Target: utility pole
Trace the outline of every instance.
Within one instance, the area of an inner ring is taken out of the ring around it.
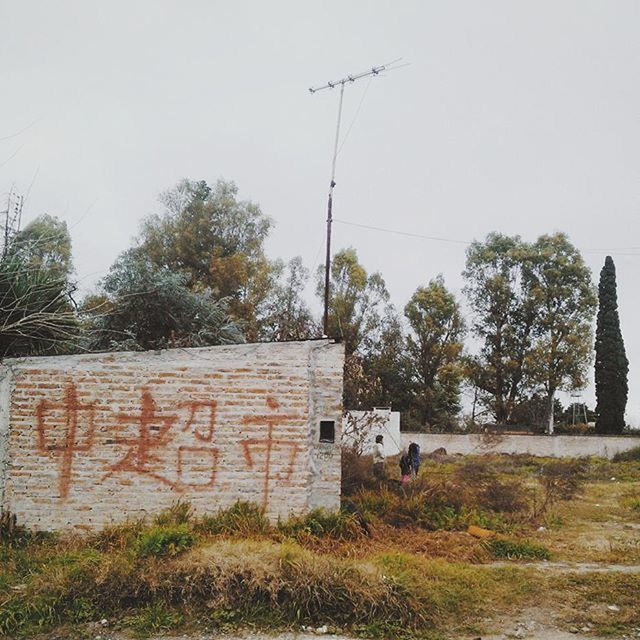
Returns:
[[[337,120],[333,154],[331,174],[327,206],[326,248],[324,302],[323,327],[324,336],[328,336],[328,312],[330,289],[331,238],[333,197],[333,191],[336,184],[335,177],[343,101],[345,85],[367,77],[378,76],[381,72],[395,69],[399,66],[392,67],[398,60],[376,67],[358,74],[348,76],[339,80],[330,82],[321,86],[309,88],[311,94],[327,89],[333,89],[339,86],[340,90]]]

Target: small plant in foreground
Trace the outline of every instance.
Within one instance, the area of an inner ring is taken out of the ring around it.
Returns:
[[[538,516],[543,514],[558,501],[571,500],[580,494],[586,479],[586,462],[582,460],[573,460],[569,461],[555,461],[548,464],[542,469],[538,479],[543,489],[543,501],[536,506],[534,516]]]
[[[551,555],[548,549],[542,545],[526,540],[521,541],[517,540],[509,540],[496,538],[485,541],[484,545],[496,558],[521,559],[531,559],[546,560],[550,559]]]
[[[640,461],[640,446],[636,446],[630,450],[618,453],[613,456],[613,462],[638,461]]]
[[[123,550],[130,546],[138,539],[145,528],[144,520],[136,520],[118,524],[110,525],[101,530],[90,535],[89,540],[89,544],[102,551],[106,551]]]
[[[154,527],[143,532],[138,539],[136,546],[136,554],[140,557],[156,556],[157,557],[173,557],[189,549],[193,545],[194,537],[185,524],[178,526]]]
[[[270,524],[264,513],[264,510],[254,503],[243,501],[238,501],[229,508],[220,510],[217,514],[200,518],[194,525],[194,530],[208,534],[222,534],[226,535],[235,534],[244,536],[267,535],[271,530]]]
[[[31,533],[23,527],[17,524],[17,519],[15,515],[8,511],[0,510],[0,541],[15,545],[18,545],[26,543],[30,541],[32,537]]]
[[[300,538],[305,536],[326,537],[336,540],[355,540],[361,537],[364,531],[356,516],[342,511],[330,511],[321,508],[313,510],[304,516],[290,518],[284,522],[278,523],[278,529],[282,534],[296,538]]]
[[[139,634],[145,635],[174,628],[182,624],[184,619],[181,613],[170,609],[160,602],[154,602],[139,611],[135,614],[124,619],[125,625],[132,629]]]
[[[177,501],[168,508],[159,513],[154,520],[156,524],[161,526],[170,525],[178,525],[187,524],[191,519],[193,515],[193,510],[190,503],[185,501]]]

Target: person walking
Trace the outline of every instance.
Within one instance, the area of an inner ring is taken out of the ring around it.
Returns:
[[[412,474],[417,477],[421,463],[420,454],[420,448],[418,444],[414,442],[411,442],[408,448],[408,454],[411,460]]]
[[[401,480],[403,485],[409,482],[411,478],[413,472],[412,461],[407,449],[404,449],[401,456],[399,460],[399,464],[401,472]]]
[[[377,435],[375,439],[375,443],[373,447],[373,474],[376,479],[381,480],[385,480],[385,456],[383,442],[383,435]]]

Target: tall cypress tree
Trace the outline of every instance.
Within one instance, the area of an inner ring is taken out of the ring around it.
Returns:
[[[619,322],[615,266],[611,257],[607,256],[600,275],[599,288],[599,307],[597,319],[595,350],[596,354],[595,367],[595,378],[597,405],[596,410],[597,415],[596,430],[600,433],[621,433],[625,425],[624,416],[628,393],[628,364]]]

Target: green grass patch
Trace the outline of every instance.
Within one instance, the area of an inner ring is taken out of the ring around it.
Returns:
[[[495,558],[520,559],[550,560],[551,556],[550,551],[543,545],[527,540],[508,540],[495,538],[485,541],[483,544],[492,554]]]
[[[640,513],[640,496],[631,496],[623,498],[622,502],[623,506],[627,508],[636,513]]]
[[[161,602],[153,602],[132,614],[124,618],[123,622],[125,626],[131,629],[138,635],[143,637],[156,633],[166,631],[177,628],[184,624],[185,619],[183,614],[178,610],[167,606]]]
[[[302,539],[308,536],[344,541],[350,541],[360,539],[364,533],[361,525],[355,515],[339,511],[330,511],[322,508],[313,510],[304,516],[292,517],[285,521],[278,523],[277,530],[283,535],[297,539]]]
[[[264,510],[254,503],[243,501],[238,501],[228,509],[221,509],[216,515],[203,516],[194,523],[194,530],[201,533],[217,535],[236,535],[247,537],[268,535],[271,531],[271,526],[265,515]]]
[[[173,557],[182,553],[191,547],[194,542],[194,534],[184,525],[179,525],[175,526],[156,526],[145,531],[140,535],[135,546],[135,550],[138,557],[146,557],[150,556],[161,557]]]

